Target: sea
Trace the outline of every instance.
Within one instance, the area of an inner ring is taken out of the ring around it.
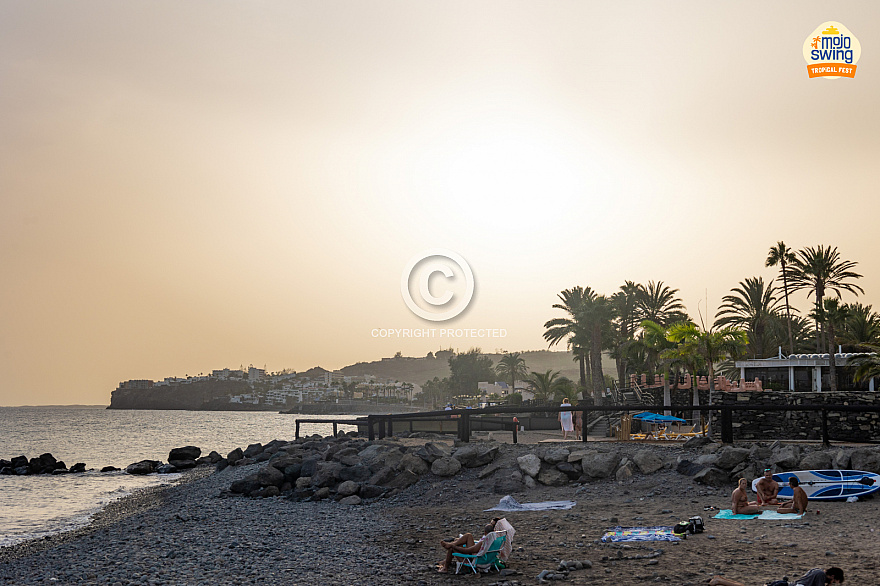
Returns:
[[[199,446],[204,456],[214,449],[224,456],[237,447],[245,448],[252,443],[266,443],[274,439],[294,440],[296,415],[267,412],[132,410],[109,410],[102,406],[0,407],[0,458],[8,460],[21,455],[32,458],[48,452],[69,467],[81,461],[86,464],[87,472],[79,474],[19,476],[0,475],[0,547],[7,547],[21,542],[83,527],[90,522],[92,515],[111,502],[144,488],[173,482],[180,474],[135,476],[124,473],[126,465],[146,459],[166,461],[172,448],[190,445]],[[301,424],[301,434],[331,435],[332,424]],[[98,471],[105,466],[114,466],[124,471],[102,473]],[[329,416],[324,419],[355,419],[355,416]],[[354,426],[340,425],[340,431],[356,430]],[[309,415],[309,419],[323,418]]]

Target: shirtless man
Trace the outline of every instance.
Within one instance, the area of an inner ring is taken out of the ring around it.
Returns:
[[[779,490],[779,484],[773,478],[770,468],[764,470],[764,476],[756,483],[757,502],[759,506],[776,505],[780,504],[777,498]]]
[[[747,514],[745,515],[759,514],[762,512],[760,507],[758,507],[756,502],[749,502],[747,495],[747,482],[745,478],[740,478],[738,484],[738,488],[733,491],[732,498],[732,514]]]
[[[778,513],[785,514],[791,513],[802,514],[806,512],[808,503],[808,498],[804,490],[799,487],[799,480],[795,475],[789,478],[789,484],[793,491],[793,500],[782,502],[777,510]]]

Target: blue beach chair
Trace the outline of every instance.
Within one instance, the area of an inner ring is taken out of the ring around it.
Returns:
[[[506,539],[506,531],[492,531],[483,539],[481,549],[475,554],[471,554],[453,553],[453,559],[456,564],[456,568],[455,572],[457,575],[463,566],[470,568],[475,573],[482,571],[487,572],[493,569],[500,569],[504,567],[499,557],[499,555]]]

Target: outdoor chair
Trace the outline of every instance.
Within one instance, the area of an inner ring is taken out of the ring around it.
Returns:
[[[493,569],[500,569],[504,567],[499,557],[504,543],[507,537],[507,531],[494,531],[489,533],[482,541],[480,550],[475,554],[471,554],[453,553],[453,560],[456,564],[456,568],[455,573],[458,574],[462,567],[468,567],[475,573],[482,571],[487,572]]]

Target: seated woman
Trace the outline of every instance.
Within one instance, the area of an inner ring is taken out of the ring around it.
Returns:
[[[502,519],[499,518],[493,518],[490,523],[484,526],[482,537],[475,541],[471,533],[465,533],[455,540],[449,541],[441,541],[440,544],[446,551],[446,555],[445,560],[438,565],[437,570],[441,573],[447,573],[451,563],[452,563],[453,553],[475,554],[480,551],[483,539],[490,533],[494,531],[496,523]]]
[[[744,515],[760,514],[763,510],[754,502],[749,502],[747,495],[747,482],[745,478],[740,478],[738,482],[738,488],[733,491],[732,498],[732,514],[746,514]]]

